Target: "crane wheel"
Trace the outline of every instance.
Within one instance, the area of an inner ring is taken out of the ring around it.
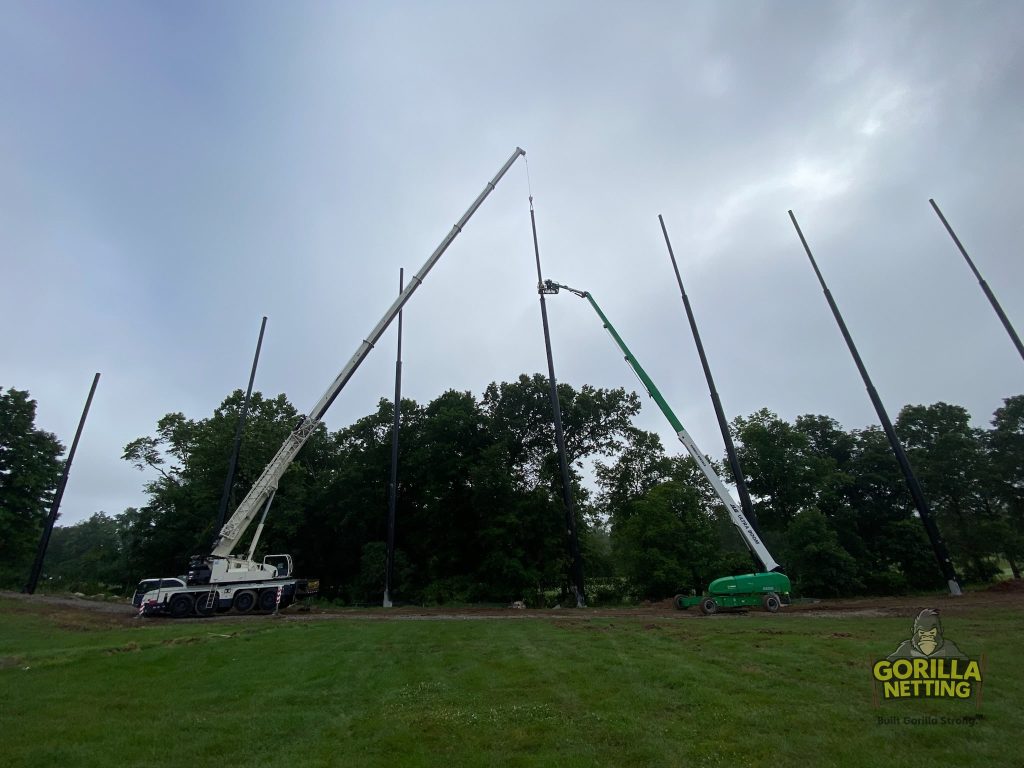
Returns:
[[[256,603],[256,594],[251,590],[242,590],[235,594],[232,605],[235,611],[239,613],[249,613]]]
[[[276,606],[276,587],[262,590],[259,596],[259,608],[261,611],[270,612],[274,610]]]
[[[218,596],[216,592],[213,595],[213,603],[210,605],[210,593],[200,593],[196,595],[195,602],[195,610],[198,615],[205,617],[213,615],[216,611]]]
[[[676,609],[681,610],[687,610],[689,606],[686,603],[686,599],[684,595],[680,594],[675,596],[673,600],[673,604]]]
[[[173,618],[183,618],[192,614],[194,606],[193,600],[191,596],[186,594],[179,594],[172,597],[169,603],[168,609],[170,614]]]
[[[776,613],[779,609],[781,604],[778,596],[774,593],[768,593],[762,599],[762,604],[765,610],[770,613]]]
[[[711,615],[716,613],[718,609],[718,605],[713,597],[704,597],[700,604],[700,609],[704,615]]]

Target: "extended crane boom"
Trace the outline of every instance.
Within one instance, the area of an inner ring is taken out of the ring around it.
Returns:
[[[404,305],[471,217],[520,155],[525,155],[525,151],[518,147],[437,247],[358,348],[352,357],[300,424],[288,437],[218,535],[211,552],[213,557],[227,557],[232,553],[245,531],[262,508],[265,512],[282,476],[314,431],[325,413]]]
[[[261,563],[253,560],[267,514],[282,477],[303,446],[316,429],[327,410],[426,276],[497,184],[524,150],[518,147],[456,223],[384,314],[318,401],[287,438],[214,540],[210,554],[192,557],[184,585],[180,579],[144,580],[135,596],[141,612],[150,615],[166,613],[178,618],[196,614],[203,616],[228,609],[244,614],[256,607],[263,612],[285,607],[297,598],[315,592],[314,582],[292,576],[292,557],[286,554],[266,555]],[[245,555],[232,554],[246,530],[262,509],[262,517]]]
[[[665,399],[649,376],[636,359],[590,293],[547,280],[542,289],[547,293],[557,293],[560,289],[564,289],[588,301],[623,354],[627,363],[636,374],[669,422],[687,451],[703,472],[726,508],[733,523],[738,530],[744,542],[760,563],[765,571],[774,571],[780,567],[771,555],[719,476],[669,406]]]
[[[269,501],[285,471],[316,428],[325,413],[362,362],[407,301],[471,217],[520,155],[525,155],[525,151],[518,147],[434,251],[358,348],[355,353],[301,423],[290,435],[254,484],[233,515],[221,530],[213,547],[212,555],[216,557],[228,556],[256,515]]]

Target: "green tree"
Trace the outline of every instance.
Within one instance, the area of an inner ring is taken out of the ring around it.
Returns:
[[[517,382],[490,385],[480,401],[468,392],[446,391],[425,406],[403,401],[399,460],[395,547],[407,564],[396,577],[395,594],[400,600],[445,602],[474,600],[507,601],[532,597],[544,586],[565,584],[568,565],[562,520],[561,479],[555,458],[546,379],[521,376]],[[393,405],[382,398],[376,411],[331,437],[336,447],[329,479],[306,517],[313,556],[324,590],[346,600],[373,601],[380,598],[368,590],[368,575],[377,572],[369,560],[386,539],[387,484],[389,480]],[[578,467],[590,457],[614,451],[637,403],[621,390],[576,389],[563,383],[559,388],[565,416],[582,548],[587,553],[600,553],[605,541],[590,518]]]
[[[787,571],[800,595],[827,597],[855,594],[862,588],[857,579],[857,565],[852,556],[840,545],[837,535],[826,516],[814,509],[803,511],[795,517],[788,529],[788,548]]]
[[[171,413],[158,420],[156,435],[136,439],[125,447],[123,458],[139,468],[158,475],[145,483],[150,502],[140,509],[125,510],[121,532],[129,568],[136,577],[179,574],[185,569],[189,555],[208,552],[215,533],[216,513],[225,478],[234,432],[244,395],[237,389],[206,419],[195,421],[179,413]],[[328,469],[329,443],[325,427],[319,426],[282,478],[261,544],[261,551],[300,551],[297,532],[318,483],[318,475]],[[237,500],[242,498],[301,418],[283,395],[270,399],[253,392],[241,447],[235,483]]]
[[[805,437],[807,441],[803,445],[805,463],[808,473],[813,480],[808,505],[816,508],[828,517],[835,517],[847,504],[847,490],[852,480],[848,471],[856,446],[855,437],[844,430],[834,418],[822,415],[802,415],[797,417],[793,427],[795,432]]]
[[[660,599],[691,589],[699,593],[715,578],[736,573],[745,573],[751,570],[749,555],[723,507],[695,462],[689,456],[673,459],[670,479],[654,486],[622,505],[611,519],[611,538],[613,549],[622,570],[643,596]]]
[[[641,498],[629,502],[613,523],[612,534],[613,549],[625,573],[644,596],[659,599],[675,593],[691,580],[692,574],[686,567],[686,545],[684,520],[699,514],[696,499],[681,486],[665,483],[651,490]]]
[[[996,556],[1002,552],[1000,507],[994,495],[990,469],[981,432],[971,427],[969,414],[963,407],[940,402],[929,406],[906,406],[901,411],[895,425],[948,546],[953,560],[968,581],[987,581],[998,571]]]
[[[1024,396],[1018,395],[1004,399],[1004,405],[995,411],[992,421],[992,429],[986,433],[985,440],[991,471],[989,478],[1000,507],[999,534],[1002,552],[1009,564],[1014,578],[1021,579],[1021,564],[1024,559]]]
[[[910,589],[938,588],[944,583],[912,501],[887,437],[879,426],[851,432],[854,443],[853,452],[846,470],[850,481],[845,488],[846,506],[831,519],[842,545],[856,560],[858,567],[858,579],[866,592],[876,594],[902,593]]]
[[[658,599],[691,589],[703,590],[712,579],[734,572],[751,570],[746,550],[712,487],[695,462],[688,455],[666,456],[659,439],[654,433],[633,429],[628,432],[626,445],[613,463],[596,465],[596,476],[601,490],[598,507],[610,518],[612,552],[621,571],[643,596]]]
[[[547,378],[539,373],[529,377],[524,374],[515,382],[492,383],[486,388],[481,404],[496,438],[506,446],[511,467],[515,470],[521,482],[534,485],[545,483],[557,488],[561,483],[554,443],[550,389]],[[633,428],[630,420],[639,413],[640,403],[638,396],[621,388],[606,390],[585,385],[578,390],[562,382],[558,387],[558,396],[562,417],[567,456],[571,470],[577,474],[582,462],[591,457],[614,455],[621,447],[623,439]]]
[[[653,488],[669,479],[672,475],[673,463],[665,452],[658,434],[632,428],[626,431],[626,443],[613,464],[597,462],[595,466],[595,477],[601,490],[599,507],[607,517],[614,517],[623,512],[628,504],[644,495]]]
[[[763,531],[767,537],[778,536],[780,560],[791,570],[793,563],[807,562],[807,535],[817,529],[817,519],[812,513],[824,515],[830,548],[832,540],[853,559],[854,570],[844,557],[830,572],[828,589],[853,594],[859,591],[891,594],[913,588],[929,588],[943,583],[918,521],[915,526],[909,495],[886,437],[878,427],[846,432],[831,416],[800,415],[792,425],[763,409],[747,419],[737,419],[734,423],[741,446],[741,456],[764,523]],[[811,515],[795,528],[795,520],[805,513]],[[825,583],[815,576],[812,585]]]
[[[511,469],[517,490],[531,498],[528,515],[540,525],[542,515],[544,538],[532,541],[547,581],[556,578],[567,589],[568,558],[566,554],[560,468],[555,448],[549,382],[541,373],[529,377],[523,374],[514,382],[492,383],[485,389],[481,404],[493,436],[502,448],[507,473]],[[582,469],[588,462],[617,454],[634,429],[630,420],[639,412],[640,402],[638,396],[621,388],[606,390],[584,385],[578,390],[564,382],[557,385],[578,531],[586,575],[610,571],[603,520],[592,501],[590,491],[582,481]]]
[[[86,520],[70,526],[59,526],[54,528],[49,544],[43,575],[43,579],[75,591],[93,592],[103,589],[125,594],[132,579],[128,573],[122,547],[118,520],[99,511]]]
[[[35,427],[36,402],[29,397],[29,392],[12,389],[0,390],[0,564],[0,581],[10,585],[23,584],[32,561],[63,467],[61,458],[64,448],[54,435]]]
[[[747,417],[738,417],[731,423],[738,443],[737,451],[748,480],[748,484],[762,532],[784,531],[797,513],[804,509],[816,507],[823,490],[831,491],[836,483],[822,479],[834,469],[834,461],[826,456],[817,455],[812,447],[812,439],[816,431],[809,417],[805,417],[804,428],[798,429],[765,408]]]
[[[381,398],[377,411],[359,419],[353,424],[329,436],[329,470],[321,474],[321,482],[299,528],[299,536],[304,548],[303,566],[306,573],[320,579],[322,592],[328,596],[359,602],[373,602],[375,598],[364,586],[366,572],[362,563],[368,545],[374,541],[385,547],[393,417],[393,403]],[[410,517],[409,466],[408,457],[412,438],[423,416],[423,409],[413,401],[403,398],[401,409],[402,429],[400,445],[397,506],[397,532],[400,537],[407,532]],[[407,577],[395,584],[394,593],[407,601],[410,597],[411,583]],[[383,595],[383,578],[376,589]]]

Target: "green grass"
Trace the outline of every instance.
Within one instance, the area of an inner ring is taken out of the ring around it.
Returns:
[[[905,702],[873,707],[868,659],[886,654],[910,633],[909,619],[820,618],[759,614],[708,618],[588,618],[584,613],[556,619],[386,621],[346,619],[301,622],[266,618],[203,622],[141,621],[131,624],[42,609],[23,601],[0,599],[0,763],[6,766],[196,766],[253,764],[263,766],[628,766],[853,766],[1018,765],[1024,718],[1024,659],[1018,647],[1024,616],[1008,610],[949,618],[944,629],[967,652],[989,657],[981,716],[973,726],[878,724],[878,717],[974,717],[974,702]]]

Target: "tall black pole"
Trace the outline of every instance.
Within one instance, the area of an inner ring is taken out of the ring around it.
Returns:
[[[743,473],[719,396],[713,378],[690,303],[684,288],[679,269],[663,218],[659,213],[658,217],[681,294],[682,299],[709,388],[711,397],[725,445],[730,465],[735,481],[742,508],[746,517],[756,532],[760,534],[757,521]]]
[[[228,504],[233,485],[240,449],[241,440],[249,406],[259,357],[263,340],[267,317],[263,316],[256,349],[246,392],[236,428],[228,470],[220,501],[215,529],[218,535],[224,524]]]
[[[395,524],[396,515],[400,414],[402,361],[401,357],[403,320],[401,310],[398,315],[398,336],[395,380],[394,415],[392,437],[391,472],[390,476],[387,533],[385,579],[383,607],[392,607],[391,592],[393,588],[394,564]],[[400,269],[400,295],[404,287],[404,269]]]
[[[812,255],[811,251],[792,211],[788,212],[823,290],[824,294],[863,380],[869,396],[901,469],[923,525],[931,542],[937,560],[952,596],[961,595],[961,588],[946,546],[942,538],[929,507],[900,441],[872,382],[837,306]]]
[[[70,470],[100,376],[98,371],[94,377],[81,418],[60,478],[49,514],[45,523],[34,562],[31,569],[28,581],[22,592],[29,594],[33,594],[37,586],[53,527],[58,517],[59,509],[68,480]]]
[[[577,607],[585,607],[585,588],[571,486],[571,482],[566,455],[563,429],[553,359],[545,297],[544,281],[542,276],[532,194],[530,200],[530,214],[537,271],[539,297],[546,350],[556,443],[562,478],[562,486],[566,520],[566,529],[571,561],[571,572],[575,590]]]
[[[987,283],[983,278],[957,236],[933,199],[929,199],[929,202],[970,267],[982,289],[1017,349],[1018,352],[1024,360],[1024,346],[1015,330]]]

